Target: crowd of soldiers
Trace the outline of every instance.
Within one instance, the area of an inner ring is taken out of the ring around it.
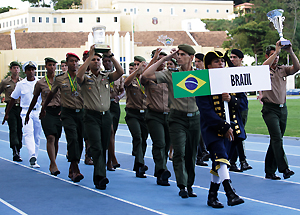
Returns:
[[[26,62],[22,67],[26,75],[23,80],[19,77],[20,65],[15,61],[11,62],[10,67],[11,75],[0,83],[0,93],[5,92],[6,110],[2,125],[7,120],[10,131],[10,147],[12,148],[14,161],[21,162],[20,150],[22,146],[22,138],[28,150],[30,167],[40,168],[37,162],[40,139],[40,133],[43,128],[47,143],[47,150],[50,161],[49,172],[56,176],[60,174],[56,160],[63,125],[67,142],[67,158],[70,165],[68,177],[74,182],[79,182],[84,178],[79,169],[79,163],[83,149],[83,139],[85,143],[85,164],[94,166],[93,181],[97,189],[104,190],[109,182],[105,170],[113,171],[120,166],[115,155],[115,137],[120,117],[120,108],[119,101],[126,95],[126,122],[132,137],[132,155],[135,156],[133,170],[138,178],[146,178],[147,167],[144,158],[147,147],[148,132],[153,142],[152,153],[155,165],[154,174],[159,186],[170,186],[169,180],[171,173],[167,167],[167,159],[172,160],[179,194],[182,198],[197,197],[192,188],[195,180],[195,165],[208,166],[205,162],[210,158],[212,162],[210,187],[207,202],[212,208],[223,208],[224,206],[217,198],[219,187],[223,185],[228,200],[227,205],[232,206],[244,203],[244,200],[237,195],[231,184],[229,171],[242,172],[253,168],[247,162],[243,142],[246,138],[245,126],[248,113],[247,93],[226,93],[215,95],[180,98],[174,98],[172,73],[176,72],[220,68],[228,67],[241,67],[244,56],[241,50],[234,49],[224,54],[218,51],[212,51],[205,54],[195,52],[194,48],[186,44],[181,44],[168,55],[159,48],[153,50],[149,64],[143,56],[134,56],[134,62],[129,64],[129,76],[124,80],[122,76],[124,72],[122,67],[116,59],[111,51],[101,54],[96,51],[94,45],[83,53],[84,64],[79,67],[80,58],[74,53],[67,53],[66,58],[61,64],[62,73],[55,76],[57,61],[50,57],[45,58],[46,76],[39,80],[35,76],[37,65],[32,61]],[[286,96],[286,76],[296,73],[300,68],[299,62],[291,47],[282,47],[279,40],[275,45],[267,46],[265,65],[269,65],[272,90],[260,92],[258,98],[263,105],[262,113],[270,135],[270,142],[265,161],[265,178],[275,180],[282,179],[274,173],[278,169],[286,180],[295,173],[289,169],[283,146],[283,137],[287,119]],[[289,52],[294,66],[277,66],[278,56],[281,49]],[[228,103],[230,119],[230,123],[226,122],[224,102]],[[240,169],[236,163],[239,156]],[[105,69],[101,69],[101,61]],[[108,159],[105,158],[108,149]]]

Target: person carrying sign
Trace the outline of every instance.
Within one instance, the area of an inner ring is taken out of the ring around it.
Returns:
[[[169,104],[170,108],[169,125],[170,139],[174,149],[173,160],[173,165],[178,188],[180,189],[179,195],[183,198],[194,197],[198,197],[193,191],[192,187],[195,177],[195,164],[197,148],[200,137],[200,130],[199,111],[195,101],[195,97],[178,98],[174,99],[172,72],[190,71],[193,70],[192,65],[195,52],[194,48],[192,46],[185,44],[180,44],[175,52],[175,50],[169,55],[162,58],[146,70],[143,75],[147,79],[152,80],[158,83],[168,83],[168,88]],[[180,70],[173,71],[169,69],[157,72],[157,69],[163,62],[171,60],[175,56]]]
[[[234,95],[226,93],[217,95],[197,96],[196,99],[200,112],[201,131],[205,143],[210,153],[212,162],[212,168],[210,172],[212,174],[211,179],[211,183],[207,203],[210,206],[214,208],[224,208],[223,204],[218,200],[217,196],[220,185],[222,182],[228,200],[227,202],[229,206],[232,206],[244,203],[244,200],[237,195],[231,185],[228,167],[230,164],[228,160],[228,152],[231,144],[230,142],[238,138],[242,140],[245,139],[245,133],[240,114],[238,110],[240,101],[239,102],[238,94]],[[222,68],[226,66],[221,52],[215,51],[217,52],[209,52],[204,56],[205,69]],[[225,114],[224,101],[228,102],[231,125],[225,121]]]

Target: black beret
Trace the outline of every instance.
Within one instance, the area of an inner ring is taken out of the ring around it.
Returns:
[[[187,44],[180,44],[182,45],[178,45],[178,49],[183,51],[190,55],[194,55],[196,52],[193,47]]]
[[[135,56],[134,59],[135,61],[144,62],[142,61],[146,62],[145,58],[144,58],[141,56]]]
[[[233,49],[231,52],[231,54],[234,54],[240,58],[244,58],[244,56],[243,52],[237,49]]]
[[[208,52],[204,57],[204,61],[205,69],[208,69],[208,65],[210,65],[213,59],[218,58],[223,58],[224,55],[219,51],[210,51],[212,52]]]
[[[155,54],[156,50],[157,49],[153,50],[151,54],[151,58],[153,58]],[[164,52],[162,51],[158,54],[161,55],[166,56],[168,55]]]
[[[195,56],[195,58],[200,59],[198,60],[203,61],[204,56],[205,55],[201,53],[197,53]]]
[[[49,62],[53,62],[56,63],[58,62],[54,59],[50,57],[47,57],[43,60],[45,60],[45,63]]]
[[[129,67],[130,66],[134,67],[134,62],[129,63]]]
[[[21,65],[16,61],[12,61],[10,64],[10,68],[14,67],[12,66],[17,66],[21,67]]]

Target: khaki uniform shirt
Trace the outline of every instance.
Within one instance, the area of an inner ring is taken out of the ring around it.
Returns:
[[[146,105],[146,96],[142,91],[140,87],[136,78],[131,82],[131,83],[129,86],[125,87],[126,93],[126,107],[129,108],[141,110],[145,110],[147,108]]]
[[[198,111],[198,106],[197,108],[195,97],[177,98],[175,100],[174,95],[172,77],[172,71],[166,70],[162,70],[164,71],[155,72],[156,80],[157,78],[157,83],[166,83],[168,84],[168,88],[169,104],[170,109],[176,109],[176,110],[188,113],[190,113]],[[182,70],[180,67],[179,72],[183,71]]]
[[[56,93],[60,88],[61,96],[61,106],[66,108],[75,109],[83,109],[83,98],[81,94],[81,88],[79,84],[77,83],[77,79],[76,79],[74,84],[77,84],[77,93],[72,92],[72,87],[71,89],[70,82],[68,76],[68,72],[61,74],[56,76],[53,82],[52,89],[50,90],[54,93]]]
[[[35,86],[33,94],[36,96],[39,96],[41,94],[42,101],[42,105],[43,105],[50,91],[47,81],[46,80],[44,76],[43,78],[38,81]],[[54,96],[48,105],[49,106],[61,106],[60,101],[60,89]],[[51,87],[53,84],[54,83],[50,83]]]
[[[145,84],[145,91],[147,96],[146,101],[147,107],[152,110],[158,112],[169,112],[168,101],[168,87],[166,83],[164,83],[158,84],[151,80]]]
[[[124,79],[122,76],[117,80],[115,81],[110,84],[110,98],[112,99],[116,98],[114,97],[119,95],[123,92],[124,86]]]
[[[265,91],[262,92],[262,100],[263,102],[279,104],[284,104],[286,101],[286,77],[295,73],[291,73],[291,66],[276,66],[275,70],[270,67],[271,88],[271,90]]]
[[[0,83],[0,92],[1,94],[4,90],[5,92],[5,102],[8,103],[10,102],[11,98],[11,94],[14,90],[16,86],[16,84],[12,79],[10,76],[6,78]],[[15,100],[15,103],[20,104],[20,98],[19,98]],[[23,79],[19,77],[18,81],[17,82]]]
[[[91,73],[88,75],[84,75],[84,79],[82,83],[81,84],[82,94],[84,98],[84,109],[92,110],[97,111],[101,111],[101,112],[109,110],[110,106],[110,85],[109,87],[110,81],[110,75],[112,74],[103,73],[99,73],[98,77]]]

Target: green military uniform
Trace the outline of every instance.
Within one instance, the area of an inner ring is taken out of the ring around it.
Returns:
[[[154,176],[159,177],[167,168],[167,163],[168,153],[170,146],[170,141],[168,119],[169,112],[168,101],[168,88],[166,83],[158,84],[153,81],[148,81],[145,85],[145,90],[147,97],[146,99],[147,103],[147,108],[148,110],[146,116],[146,120],[148,127],[149,132],[153,143],[152,151],[153,157],[155,164],[155,169]]]
[[[135,157],[134,166],[133,170],[138,172],[140,167],[144,166],[144,156],[146,151],[147,145],[146,141],[148,136],[148,132],[147,125],[145,120],[146,104],[146,98],[144,88],[140,83],[139,79],[135,78],[129,86],[125,87],[126,93],[126,109],[125,107],[126,115],[125,120],[130,131],[133,139],[132,138],[133,148],[133,152],[132,152]]]
[[[115,81],[110,83],[110,100],[111,98],[110,112],[112,120],[113,127],[114,131],[116,131],[118,127],[120,115],[121,111],[120,112],[120,107],[119,102],[115,102],[115,98],[116,96],[120,96],[120,93],[122,93],[124,89],[124,79],[125,78],[121,77],[119,79]]]
[[[164,70],[165,71],[155,72],[157,83],[168,83],[168,91],[170,111],[169,122],[169,127],[171,143],[174,149],[173,161],[173,165],[177,183],[177,186],[181,189],[187,187],[190,192],[192,190],[192,186],[194,182],[195,176],[195,163],[197,148],[197,144],[199,143],[200,135],[200,124],[199,111],[195,101],[195,97],[183,98],[179,98],[175,99],[174,95],[172,79],[172,71]],[[179,72],[183,70],[180,67]]]
[[[108,148],[111,130],[111,117],[109,112],[110,104],[110,78],[111,74],[101,73],[97,76],[91,73],[88,75],[84,75],[84,79],[81,84],[82,90],[82,94],[84,98],[84,107],[85,111],[84,118],[84,123],[85,131],[88,137],[90,144],[90,149],[94,164],[94,174],[93,179],[94,183],[97,187],[102,179],[106,177],[106,152],[107,148]]]
[[[276,66],[275,70],[270,67],[270,71],[271,85],[272,90],[262,92],[262,97],[263,107],[261,112],[264,120],[268,128],[270,136],[270,143],[265,159],[265,174],[274,174],[277,168],[282,174],[288,167],[288,163],[283,146],[283,138],[286,127],[287,119],[286,92],[286,76],[292,75],[290,66]]]
[[[41,119],[41,123],[44,133],[46,137],[49,135],[54,135],[56,139],[59,139],[61,135],[62,129],[62,123],[60,119],[61,106],[60,101],[60,96],[61,94],[59,90],[54,96],[46,108],[46,116]],[[42,102],[42,106],[43,105],[52,87],[53,83],[50,83],[50,82],[47,76],[45,76],[36,83],[33,94],[38,97],[41,93]]]
[[[83,98],[81,94],[81,87],[77,83],[76,76],[74,81],[70,79],[72,78],[68,76],[70,73],[66,72],[55,77],[51,91],[55,94],[60,88],[61,95],[61,107],[62,105],[61,115],[62,125],[63,125],[67,141],[68,159],[69,162],[75,161],[79,162],[80,160],[83,148]],[[75,89],[71,86],[71,82]]]
[[[22,109],[20,106],[20,98],[16,99],[14,105],[9,113],[9,117],[7,121],[9,126],[9,131],[10,131],[9,135],[10,139],[10,148],[14,149],[15,147],[19,152],[22,147],[22,120],[20,114]],[[11,77],[6,77],[0,84],[0,93],[5,92],[5,103],[7,103],[6,107],[7,107],[11,99],[11,94],[14,90],[16,86],[16,84],[12,79]],[[19,81],[23,79],[19,78],[18,81]]]

